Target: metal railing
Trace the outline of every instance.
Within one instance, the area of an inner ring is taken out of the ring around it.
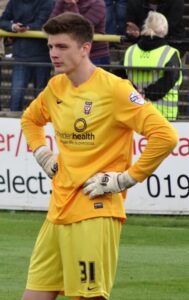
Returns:
[[[158,77],[158,73],[167,72],[174,72],[178,69],[183,75],[183,80],[181,85],[178,90],[178,109],[177,120],[183,120],[181,119],[189,120],[189,84],[188,86],[189,78],[189,68],[185,66],[180,69],[174,68],[168,68],[164,69],[158,68],[125,68],[116,61],[116,64],[106,65],[100,66],[105,68],[111,72],[116,74],[124,78],[127,78],[128,74],[135,72],[146,78],[149,77],[150,72],[156,74],[156,80]],[[47,66],[52,65],[47,63],[37,63],[17,62],[12,59],[4,59],[0,62],[1,74],[1,80],[0,99],[1,103],[2,111],[9,112],[9,101],[11,85],[11,78],[12,70],[14,65],[19,64],[31,66]],[[0,36],[7,37],[42,38],[46,38],[45,32],[40,31],[27,31],[23,33],[18,33],[8,32],[0,29]],[[94,37],[94,41],[105,41],[122,44],[129,41],[126,36],[95,34]],[[31,81],[25,92],[25,107],[31,102],[34,97],[35,91]],[[146,88],[146,86],[150,84],[150,82],[145,82],[145,88],[142,83],[144,81],[140,79],[140,87],[140,91]],[[156,94],[164,93],[164,91],[155,90],[150,94],[157,99]],[[184,40],[185,44],[189,46],[189,40]],[[180,43],[180,41],[171,41],[174,43]],[[52,67],[52,76],[54,73]],[[164,82],[164,86],[166,87],[166,82]],[[131,76],[131,81],[134,81]],[[134,82],[136,86],[139,85]],[[3,113],[1,111],[0,115]]]
[[[134,84],[136,88],[138,88],[141,93],[144,92],[144,95],[148,86],[152,84],[152,79],[150,74],[153,74],[153,80],[156,81],[163,73],[168,72],[173,72],[177,71],[182,73],[183,78],[182,83],[180,87],[178,87],[178,102],[174,103],[170,100],[171,94],[170,92],[169,98],[170,102],[169,105],[177,105],[178,109],[177,120],[188,119],[189,121],[189,87],[188,83],[189,77],[189,68],[136,68],[126,67],[119,65],[104,65],[100,67],[105,68],[111,72],[123,78],[129,78]],[[51,64],[45,63],[36,63],[16,62],[13,60],[5,60],[0,61],[1,73],[1,85],[0,96],[2,111],[9,111],[9,102],[11,86],[11,77],[13,66],[21,64],[31,66],[41,66],[45,67],[50,65],[52,68],[52,72],[51,74],[53,77],[54,73],[53,68]],[[28,86],[25,91],[25,107],[34,99],[35,90],[32,81]],[[165,94],[165,91],[162,86],[161,89],[151,89],[151,99],[148,97],[149,100],[156,101],[164,98]],[[165,79],[163,85],[167,90],[167,85]],[[175,92],[173,89],[173,99],[175,96]],[[135,74],[135,79],[131,77]],[[166,99],[163,101],[167,101]]]

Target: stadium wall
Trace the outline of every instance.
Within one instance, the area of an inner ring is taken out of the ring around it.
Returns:
[[[51,184],[49,179],[38,165],[35,160],[31,151],[27,145],[20,128],[20,119],[12,118],[0,118],[0,209],[13,210],[38,210],[47,211],[48,203],[51,192]],[[125,206],[127,213],[142,214],[177,214],[189,215],[189,176],[187,160],[189,156],[189,139],[188,135],[189,129],[189,122],[176,122],[172,125],[178,130],[179,136],[179,143],[172,153],[162,164],[155,173],[142,183],[140,183],[128,191],[127,199],[125,202]],[[133,162],[137,159],[143,150],[146,144],[145,138],[135,134],[134,139],[134,157]],[[53,151],[57,151],[53,130],[50,124],[45,127],[47,143]]]

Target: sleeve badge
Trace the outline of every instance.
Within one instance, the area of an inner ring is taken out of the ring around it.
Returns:
[[[133,91],[129,96],[130,101],[137,104],[142,105],[146,102],[145,101],[143,97],[141,96],[142,95],[137,92],[138,91]]]

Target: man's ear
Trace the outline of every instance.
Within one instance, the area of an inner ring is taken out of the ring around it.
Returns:
[[[83,47],[83,53],[88,55],[89,56],[91,50],[92,44],[91,42],[85,42],[82,47]]]

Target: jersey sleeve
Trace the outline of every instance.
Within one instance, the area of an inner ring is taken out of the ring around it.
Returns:
[[[21,125],[23,133],[31,150],[34,151],[38,148],[43,145],[46,145],[45,134],[43,126],[45,126],[49,121],[50,123],[50,118],[46,105],[45,100],[49,93],[49,87],[47,86],[29,106],[24,112],[21,118]]]
[[[124,126],[126,130],[132,130],[143,136],[147,139],[147,144],[143,152],[139,158],[128,170],[129,174],[138,181],[141,182],[154,172],[155,170],[168,155],[169,155],[176,145],[178,141],[178,134],[174,128],[160,113],[151,103],[144,100],[141,95],[137,92],[129,81],[123,79],[117,86],[115,90],[115,107],[115,113],[116,121],[119,122],[120,126]]]

